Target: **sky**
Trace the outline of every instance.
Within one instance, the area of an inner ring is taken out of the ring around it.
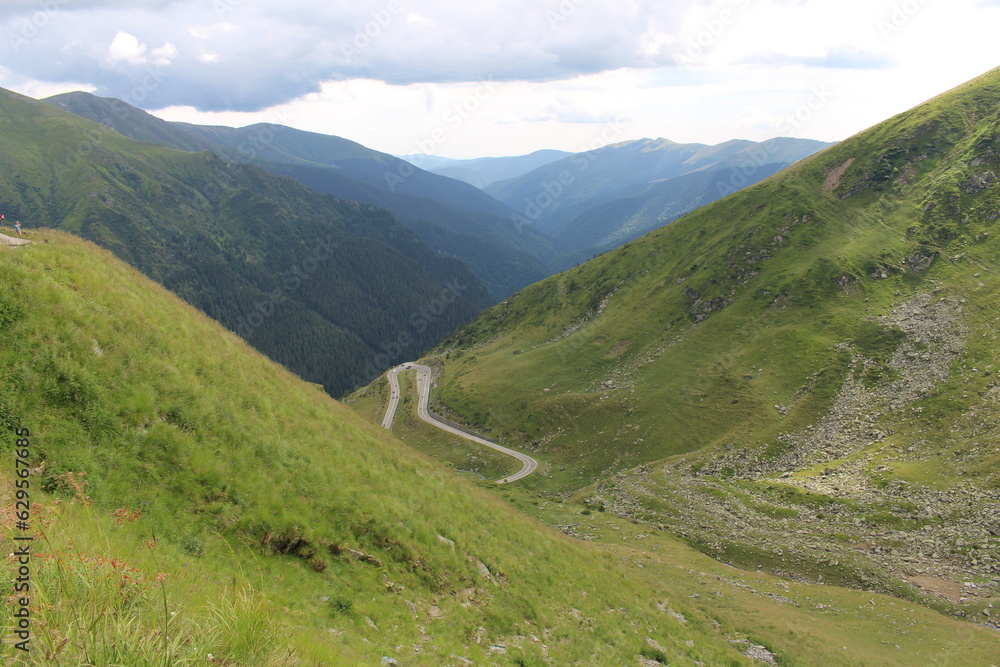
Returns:
[[[395,155],[423,153],[459,158],[526,154],[546,147],[577,152],[611,143],[646,137],[713,144],[735,138],[757,140],[783,135],[837,142],[1000,65],[1000,0],[481,0],[477,3],[431,0],[0,0],[0,86],[37,98],[75,90],[119,98],[168,120],[236,126],[269,121],[350,139]]]

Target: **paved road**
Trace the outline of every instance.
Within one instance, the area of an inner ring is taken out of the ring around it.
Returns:
[[[533,473],[538,465],[536,460],[524,454],[465,432],[435,419],[429,412],[428,408],[431,383],[431,371],[429,367],[413,363],[405,363],[390,370],[388,376],[390,387],[390,398],[385,417],[382,423],[383,428],[391,429],[401,393],[397,375],[401,372],[412,369],[417,370],[417,382],[419,399],[418,406],[418,416],[424,421],[442,430],[485,446],[515,458],[522,462],[523,466],[521,470],[496,482],[502,484],[519,480]]]

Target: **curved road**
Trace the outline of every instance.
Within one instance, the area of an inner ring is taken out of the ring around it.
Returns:
[[[519,480],[533,473],[538,465],[537,461],[524,454],[462,431],[445,423],[436,420],[428,411],[429,397],[431,382],[431,368],[415,363],[405,363],[392,369],[388,373],[390,388],[390,399],[382,426],[387,429],[391,429],[401,393],[397,375],[403,371],[413,369],[417,371],[417,383],[419,399],[418,406],[418,416],[424,421],[442,430],[485,446],[522,461],[523,466],[521,470],[514,474],[496,481],[503,484]]]

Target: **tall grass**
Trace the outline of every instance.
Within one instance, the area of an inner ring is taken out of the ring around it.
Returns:
[[[31,561],[32,617],[30,650],[27,654],[11,646],[12,628],[9,622],[15,601],[8,598],[3,655],[16,664],[160,667],[167,665],[203,664],[291,666],[286,629],[278,609],[238,571],[237,563],[220,560],[214,564],[219,577],[209,582],[181,564],[182,555],[173,547],[154,538],[136,513],[119,511],[102,515],[81,496],[69,502],[45,497],[33,504],[36,532]],[[4,521],[4,538],[12,538],[13,521]],[[11,497],[12,486],[5,482],[4,501]]]

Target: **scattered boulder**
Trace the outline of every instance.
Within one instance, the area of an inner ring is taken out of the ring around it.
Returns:
[[[712,299],[698,303],[691,311],[692,320],[696,323],[706,320],[713,313],[721,310],[730,305],[731,301],[722,297],[717,297]]]
[[[887,279],[889,276],[888,272],[886,268],[882,266],[876,266],[871,269],[868,274],[871,279],[876,280]]]
[[[974,175],[962,184],[964,191],[969,194],[977,193],[990,187],[997,179],[996,173],[989,171],[984,171]]]
[[[915,253],[910,255],[906,258],[907,264],[910,269],[915,272],[920,272],[930,268],[937,256],[937,253],[927,256],[920,253]]]

